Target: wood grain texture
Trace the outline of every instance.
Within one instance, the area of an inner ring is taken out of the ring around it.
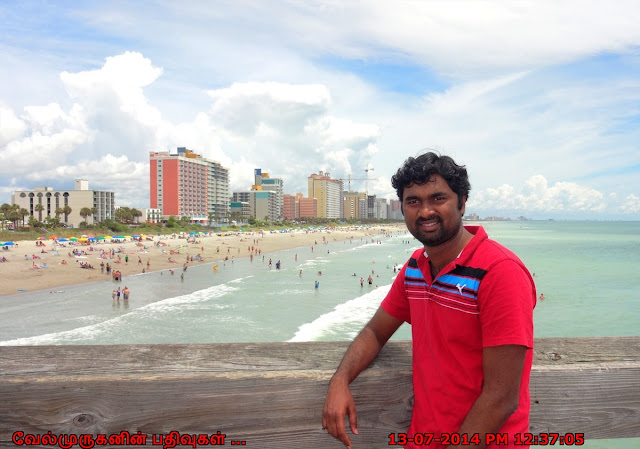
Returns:
[[[339,448],[343,446],[321,429],[321,412],[328,383],[348,346],[348,342],[314,342],[310,343],[262,343],[90,346],[0,347],[0,446],[12,446],[11,435],[19,429],[27,433],[117,434],[123,431],[156,435],[177,431],[183,434],[216,434],[217,430],[227,435],[227,442],[242,440],[251,448]],[[584,432],[587,438],[611,438],[640,437],[640,337],[537,339],[531,381],[531,432]],[[353,438],[354,447],[367,448],[388,447],[388,433],[406,431],[411,418],[412,396],[410,341],[390,341],[372,365],[351,384],[357,407],[359,435]]]

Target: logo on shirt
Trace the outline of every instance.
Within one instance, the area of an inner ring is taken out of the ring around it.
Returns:
[[[463,290],[466,285],[466,284],[461,285],[459,282],[456,286],[456,287],[459,291],[461,295],[463,292]]]

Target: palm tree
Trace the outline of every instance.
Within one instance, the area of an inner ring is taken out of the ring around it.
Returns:
[[[68,223],[68,217],[71,212],[72,212],[72,208],[69,206],[67,205],[62,208],[63,209],[63,213],[65,216],[65,223]]]
[[[95,217],[98,213],[98,211],[97,207],[93,207],[89,210],[91,210],[92,220],[93,218],[93,222],[95,225]]]
[[[5,220],[9,220],[9,216],[10,212],[12,206],[7,203],[3,203],[0,207],[0,222],[2,225],[1,227],[4,231],[4,222]]]
[[[141,217],[143,215],[141,211],[135,208],[131,208],[130,211],[131,215],[136,223],[139,223],[139,217]]]
[[[22,222],[23,227],[25,223],[25,217],[29,215],[29,211],[25,208],[20,208],[18,211],[19,217],[20,215]]]
[[[17,228],[17,223],[20,218],[20,216],[18,210],[14,209],[12,209],[10,213],[8,218],[13,222],[14,229]]]
[[[86,221],[87,217],[91,215],[91,209],[87,207],[82,207],[79,213],[80,215],[86,223]]]
[[[39,216],[38,221],[42,222],[42,212],[44,209],[44,208],[43,204],[39,203],[35,205],[34,210],[38,212],[39,214]]]
[[[60,207],[59,207],[55,209],[55,214],[57,218],[60,218],[60,215],[64,214],[64,209]]]

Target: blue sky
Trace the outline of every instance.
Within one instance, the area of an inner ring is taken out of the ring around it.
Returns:
[[[70,189],[74,178],[88,179],[92,188],[114,190],[119,205],[148,207],[148,152],[184,146],[231,168],[232,190],[250,186],[254,167],[284,179],[286,193],[306,192],[306,178],[321,169],[338,178],[362,178],[370,166],[368,190],[382,197],[395,198],[389,179],[405,158],[430,148],[452,156],[469,169],[472,187],[467,210],[478,214],[536,218],[640,220],[640,14],[640,4],[633,1],[440,2],[238,1],[58,2],[0,2],[0,202],[9,202],[12,191],[44,185]],[[353,182],[352,187],[364,190],[364,183]]]

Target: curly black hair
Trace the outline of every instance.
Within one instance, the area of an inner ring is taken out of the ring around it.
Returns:
[[[399,201],[403,201],[403,193],[404,189],[414,183],[420,185],[424,184],[429,181],[434,174],[438,174],[446,181],[449,186],[458,196],[458,208],[461,209],[463,204],[463,197],[467,197],[471,188],[468,178],[466,167],[457,165],[451,157],[447,156],[442,156],[433,152],[427,152],[415,158],[410,156],[391,178],[392,185],[398,194]]]

